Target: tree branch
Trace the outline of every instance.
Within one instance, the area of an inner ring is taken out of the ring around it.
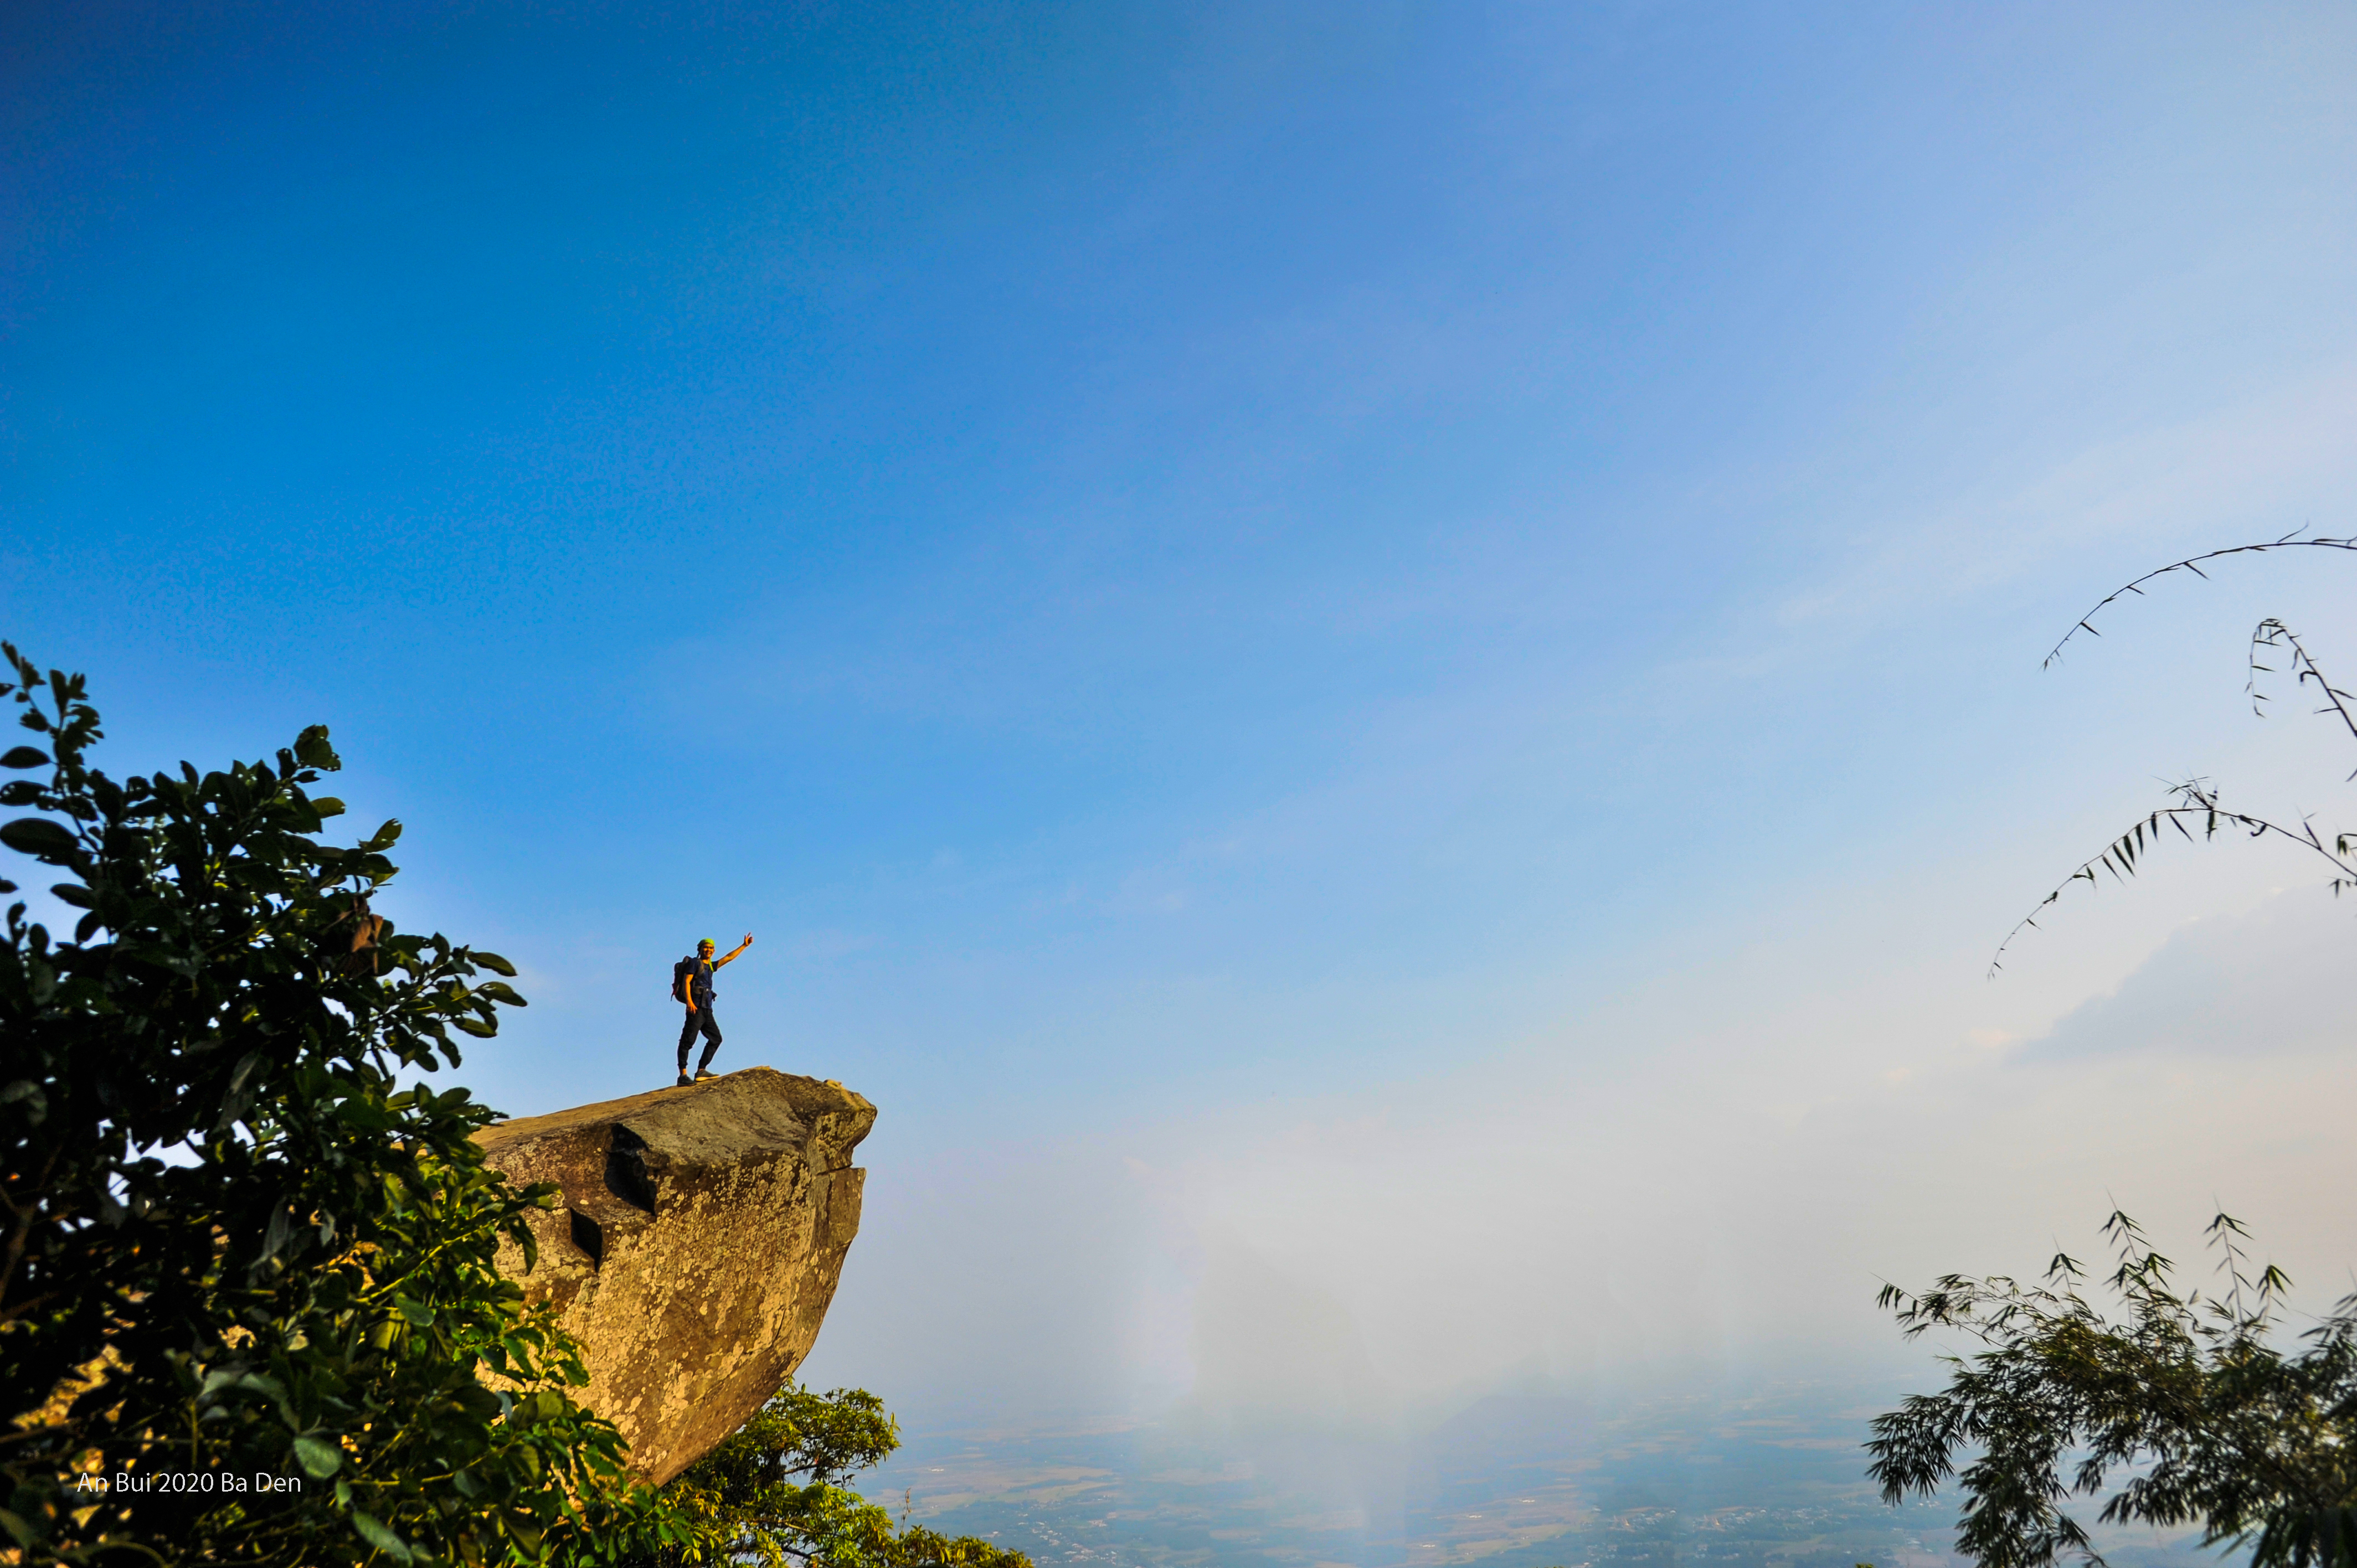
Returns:
[[[2013,928],[1993,955],[1987,973],[1992,979],[2001,969],[2004,953],[2025,929],[2038,929],[2038,914],[2055,902],[2073,881],[2097,882],[2097,872],[2107,872],[2122,881],[2134,875],[2141,859],[2160,842],[2159,828],[2166,822],[2190,843],[2194,839],[2184,824],[2189,818],[2202,819],[2205,841],[2228,825],[2241,828],[2254,840],[2276,834],[2324,857],[2337,873],[2330,886],[2336,896],[2345,888],[2357,888],[2357,865],[2352,865],[2351,836],[2342,835],[2328,847],[2309,823],[2295,831],[2261,818],[2223,809],[2214,790],[2204,780],[2193,779],[2175,786],[2170,792],[2185,803],[2158,809],[2115,840],[2102,854],[2082,864]]]
[[[2146,574],[2113,592],[2080,618],[2041,660],[2041,668],[2049,668],[2058,660],[2064,648],[2082,630],[2099,636],[2091,621],[2112,603],[2127,595],[2144,596],[2142,585],[2173,573],[2186,570],[2207,579],[2199,564],[2244,553],[2261,553],[2285,548],[2309,547],[2357,552],[2357,536],[2298,539],[2294,532],[2277,540],[2213,551],[2182,560]]]
[[[2267,698],[2256,690],[2256,674],[2274,671],[2257,662],[2260,649],[2290,649],[2297,686],[2314,681],[2324,696],[2327,705],[2315,711],[2318,715],[2330,713],[2340,717],[2352,739],[2357,739],[2357,719],[2347,704],[2351,695],[2333,686],[2294,632],[2276,617],[2264,618],[2254,630],[2251,646],[2250,677],[2245,692],[2253,697],[2255,713],[2266,716],[2261,705]],[[2349,778],[2357,780],[2356,770]]]

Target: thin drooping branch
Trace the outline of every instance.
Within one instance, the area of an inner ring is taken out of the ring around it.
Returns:
[[[2290,650],[2297,685],[2303,686],[2313,680],[2328,705],[2314,711],[2319,715],[2330,713],[2340,717],[2352,739],[2357,739],[2357,716],[2353,716],[2347,703],[2352,700],[2351,694],[2333,686],[2290,628],[2272,616],[2261,621],[2252,635],[2250,678],[2245,689],[2254,701],[2255,712],[2265,717],[2263,704],[2268,698],[2257,690],[2256,675],[2274,672],[2272,667],[2259,664],[2260,649]],[[2350,779],[2357,779],[2357,771],[2352,771]]]
[[[2169,826],[2190,843],[2195,840],[2187,824],[2189,819],[2200,819],[2205,841],[2229,827],[2240,829],[2252,838],[2282,837],[2325,858],[2335,868],[2330,888],[2336,896],[2345,888],[2357,890],[2357,836],[2342,832],[2329,846],[2308,822],[2294,829],[2222,807],[2213,788],[2204,779],[2192,779],[2174,786],[2170,791],[2181,803],[2158,809],[2116,839],[2097,856],[2081,865],[2018,923],[1996,950],[1987,972],[1992,978],[2000,971],[2004,954],[2025,929],[2039,929],[2038,916],[2075,881],[2095,884],[2102,871],[2122,881],[2134,875],[2143,858],[2162,842],[2161,826]]]
[[[2091,622],[2103,609],[2126,595],[2143,596],[2143,585],[2183,570],[2206,578],[2208,575],[2201,570],[2201,564],[2244,553],[2261,553],[2287,548],[2321,548],[2357,552],[2357,536],[2298,538],[2296,532],[2275,541],[2227,548],[2202,553],[2149,572],[2109,594],[2081,618],[2047,654],[2040,668],[2049,668],[2058,660],[2066,645],[2082,630],[2100,636]]]

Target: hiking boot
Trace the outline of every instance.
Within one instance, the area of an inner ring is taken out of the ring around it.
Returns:
[[[692,1087],[694,1081],[683,1070],[678,1078],[674,1087]]]
[[[699,1069],[694,1076],[694,1080],[700,1082],[716,1078],[718,1075],[706,1069]]]

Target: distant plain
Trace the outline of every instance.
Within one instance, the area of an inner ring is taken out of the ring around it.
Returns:
[[[1864,1475],[1867,1423],[1903,1390],[1797,1381],[1738,1393],[1697,1392],[1639,1399],[1543,1396],[1487,1398],[1419,1437],[1357,1442],[1334,1435],[1206,1434],[1186,1421],[922,1433],[867,1480],[866,1494],[939,1530],[982,1535],[1030,1553],[1037,1562],[1120,1568],[1663,1568],[1680,1563],[1722,1568],[1943,1568],[1953,1562],[1953,1496],[1887,1507]],[[2096,1532],[2115,1568],[2177,1568],[2224,1560],[2199,1548],[2199,1533]]]

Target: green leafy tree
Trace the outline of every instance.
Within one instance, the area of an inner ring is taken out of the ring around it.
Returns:
[[[776,1568],[1032,1568],[1028,1557],[974,1537],[950,1538],[917,1526],[896,1528],[888,1510],[845,1488],[848,1477],[880,1462],[900,1445],[897,1424],[876,1396],[863,1390],[838,1390],[821,1396],[789,1383],[741,1428],[665,1487],[666,1499],[705,1531],[701,1541],[649,1552],[638,1561],[647,1568],[661,1568],[697,1561],[755,1562]]]
[[[396,930],[370,904],[391,876],[397,822],[342,848],[314,837],[342,805],[307,788],[339,765],[324,726],[307,729],[274,760],[112,779],[85,760],[102,728],[79,675],[48,672],[2,643],[15,680],[0,683],[31,738],[1,756],[0,805],[33,811],[0,825],[0,843],[46,868],[54,899],[81,912],[70,938],[51,933],[14,902],[0,950],[0,1404],[4,1545],[24,1563],[129,1558],[276,1565],[473,1563],[610,1557],[704,1539],[668,1505],[625,1476],[619,1434],[565,1391],[586,1380],[572,1343],[491,1266],[502,1234],[532,1246],[522,1216],[554,1192],[512,1187],[484,1164],[469,1134],[494,1116],[460,1089],[403,1088],[401,1076],[460,1063],[459,1039],[492,1036],[499,1007],[522,1005],[498,955]]]
[[[2281,1345],[2283,1274],[2272,1266],[2250,1273],[2239,1223],[2222,1213],[2208,1228],[2225,1288],[2208,1298],[2173,1284],[2173,1268],[2125,1214],[2114,1213],[2104,1229],[2118,1260],[2106,1283],[2124,1312],[2115,1321],[2084,1297],[2081,1264],[2058,1254],[2039,1286],[2003,1277],[1945,1276],[1919,1296],[1889,1285],[1880,1297],[1910,1338],[1934,1328],[1962,1330],[1987,1348],[1969,1357],[1947,1357],[1953,1373],[1943,1392],[1912,1397],[1873,1423],[1870,1473],[1892,1504],[1959,1478],[1964,1498],[1957,1548],[1986,1568],[2042,1568],[2065,1552],[2100,1563],[2086,1530],[2063,1507],[2072,1498],[2105,1498],[2098,1517],[2104,1523],[2202,1527],[2204,1545],[2250,1545],[2256,1568],[2333,1568],[2357,1563],[2357,1295],[2345,1299],[2288,1351]]]

